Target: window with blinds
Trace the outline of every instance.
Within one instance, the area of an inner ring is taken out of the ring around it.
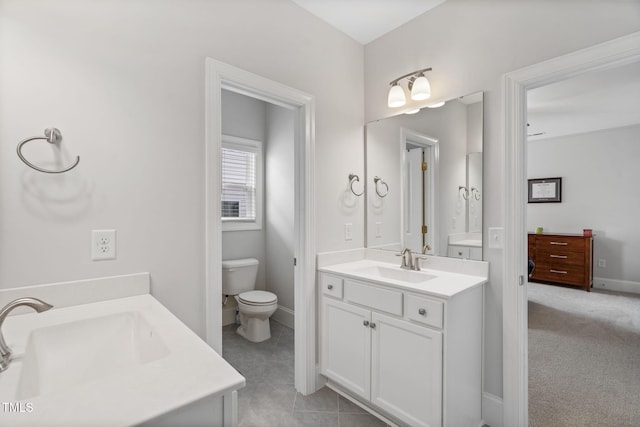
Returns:
[[[261,173],[262,153],[262,143],[257,141],[224,136],[222,141],[221,158],[221,215],[223,222],[223,229],[243,230],[261,228],[261,223],[262,177]]]

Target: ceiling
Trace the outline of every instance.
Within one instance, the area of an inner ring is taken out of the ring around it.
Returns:
[[[529,141],[552,138],[613,128],[640,124],[640,63],[635,63],[615,68],[587,73],[562,81],[528,91],[527,96],[528,103],[527,114]]]
[[[447,0],[292,0],[298,5],[348,35],[355,40],[364,45],[391,31],[442,3]]]

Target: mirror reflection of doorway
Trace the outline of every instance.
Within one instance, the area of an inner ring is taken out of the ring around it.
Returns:
[[[436,242],[434,235],[430,230],[435,230],[435,211],[434,207],[437,199],[435,188],[436,188],[437,153],[438,143],[437,139],[403,128],[402,132],[403,150],[403,193],[402,197],[403,203],[403,211],[402,226],[404,246],[410,248],[412,252],[434,254]]]
[[[430,249],[428,246],[428,239],[429,223],[431,219],[427,214],[427,208],[432,202],[432,196],[428,190],[429,180],[429,176],[427,173],[429,164],[428,159],[429,154],[426,147],[415,147],[412,143],[407,143],[406,163],[407,177],[406,175],[407,202],[405,227],[405,245],[415,251],[420,247],[423,253]]]

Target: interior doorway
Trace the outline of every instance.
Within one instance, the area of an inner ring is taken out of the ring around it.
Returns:
[[[528,426],[528,386],[527,299],[526,284],[527,270],[526,205],[527,201],[526,146],[527,134],[526,91],[591,71],[605,69],[640,61],[640,32],[629,35],[507,74],[503,78],[505,129],[504,141],[505,155],[505,242],[503,253],[503,425]]]
[[[206,88],[205,193],[205,308],[206,340],[218,353],[222,354],[222,309],[221,267],[222,257],[221,182],[220,170],[222,139],[222,91],[226,90],[261,100],[293,111],[295,119],[294,142],[294,256],[291,262],[294,266],[295,389],[305,395],[316,391],[317,377],[315,366],[316,317],[315,308],[315,217],[314,194],[314,98],[310,95],[274,81],[207,57],[206,64]]]

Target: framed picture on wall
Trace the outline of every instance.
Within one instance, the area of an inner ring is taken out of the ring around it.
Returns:
[[[528,203],[557,203],[561,202],[562,179],[560,176],[555,178],[531,179],[528,180]]]

